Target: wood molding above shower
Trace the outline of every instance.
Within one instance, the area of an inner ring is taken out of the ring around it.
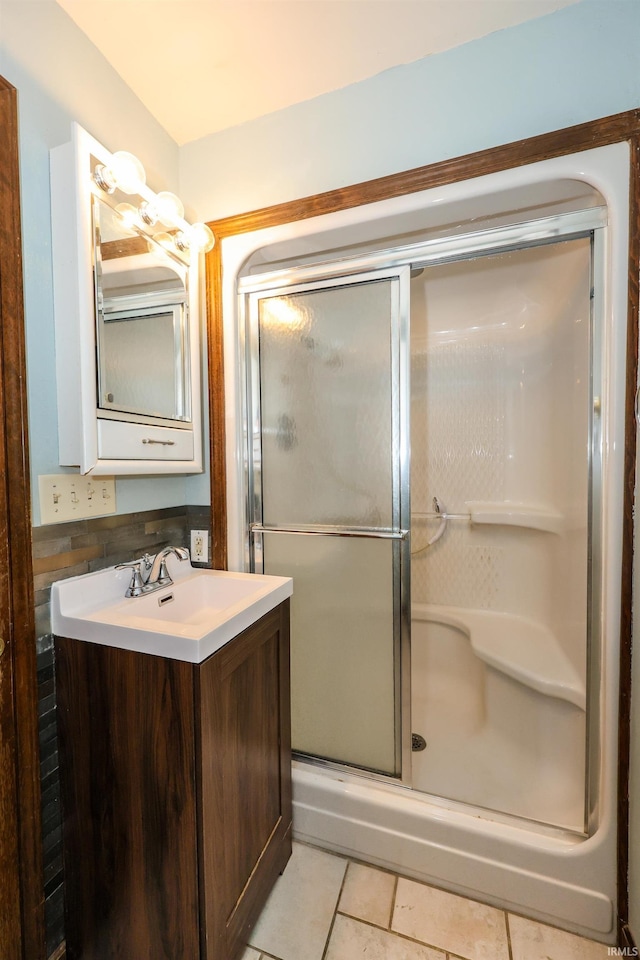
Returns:
[[[221,240],[236,235],[344,210],[587,150],[625,141],[631,146],[630,224],[624,486],[624,518],[622,565],[618,812],[618,910],[620,929],[628,917],[628,848],[631,662],[631,612],[633,544],[633,503],[635,483],[636,429],[634,408],[637,374],[640,249],[640,110],[633,110],[564,129],[350,186],[209,222],[218,242],[207,256],[207,272],[211,464],[212,554],[214,567],[225,569],[227,565],[227,526],[223,336],[221,291],[222,271]]]

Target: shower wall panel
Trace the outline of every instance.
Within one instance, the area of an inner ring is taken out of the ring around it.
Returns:
[[[591,444],[591,241],[588,237],[506,251],[428,267],[413,279],[411,292],[412,600],[415,610],[424,604],[424,622],[413,629],[412,704],[413,728],[428,740],[427,752],[414,756],[413,786],[429,793],[579,831],[584,830],[585,760],[584,688],[586,684],[589,534],[589,479]],[[456,722],[444,722],[438,699],[451,669],[460,671],[459,699],[467,703],[471,686],[482,707],[480,722],[471,732]],[[450,623],[458,623],[469,649],[464,658],[450,640]],[[445,532],[428,547],[445,514]],[[451,754],[462,761],[452,767]]]
[[[412,389],[412,595],[413,601],[466,608],[495,610],[532,618],[552,628],[573,664],[584,672],[586,609],[589,450],[590,240],[585,238],[430,267],[412,281],[411,314]],[[433,511],[432,498],[437,497],[444,512],[454,515],[442,539],[419,554],[440,521],[421,517]],[[486,522],[494,504],[494,513],[522,513],[520,521]],[[526,511],[536,514],[528,526]],[[477,507],[477,523],[469,518]]]

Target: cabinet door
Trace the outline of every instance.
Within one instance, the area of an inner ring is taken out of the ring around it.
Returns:
[[[59,730],[63,805],[67,957],[71,960],[118,960],[193,960],[199,956],[196,823],[193,697],[193,668],[190,664],[79,641],[56,638]]]
[[[201,766],[201,908],[204,919],[202,947],[204,960],[231,960],[241,953],[250,930],[276,878],[291,853],[291,768],[289,718],[289,601],[284,602],[203,664],[198,675],[201,744],[199,751]]]

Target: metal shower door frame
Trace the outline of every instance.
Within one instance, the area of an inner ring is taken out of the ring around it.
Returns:
[[[327,277],[303,281],[278,277],[276,282],[252,283],[245,293],[240,282],[240,316],[241,356],[245,357],[243,390],[244,404],[244,457],[246,526],[245,549],[245,569],[260,573],[264,571],[263,535],[267,533],[384,539],[393,541],[393,562],[392,567],[395,742],[396,770],[393,776],[357,767],[359,773],[371,778],[409,783],[411,774],[410,621],[410,427],[409,408],[410,398],[409,289],[410,269],[406,264],[378,269],[366,269],[336,277]],[[322,524],[266,526],[263,522],[261,437],[259,301],[263,298],[369,284],[386,280],[395,281],[390,320],[390,367],[392,402],[391,425],[392,491],[392,522],[390,527],[329,526]],[[354,769],[353,765],[305,755],[305,760],[338,769]]]

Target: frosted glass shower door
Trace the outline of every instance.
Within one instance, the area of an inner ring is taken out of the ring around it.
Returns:
[[[402,613],[408,599],[402,587],[407,517],[407,442],[404,376],[407,359],[407,268],[399,269],[252,293],[248,299],[248,349],[252,376],[248,388],[253,434],[249,447],[248,477],[251,568],[294,577],[292,624],[292,738],[296,752],[397,776],[401,767],[400,660]]]

